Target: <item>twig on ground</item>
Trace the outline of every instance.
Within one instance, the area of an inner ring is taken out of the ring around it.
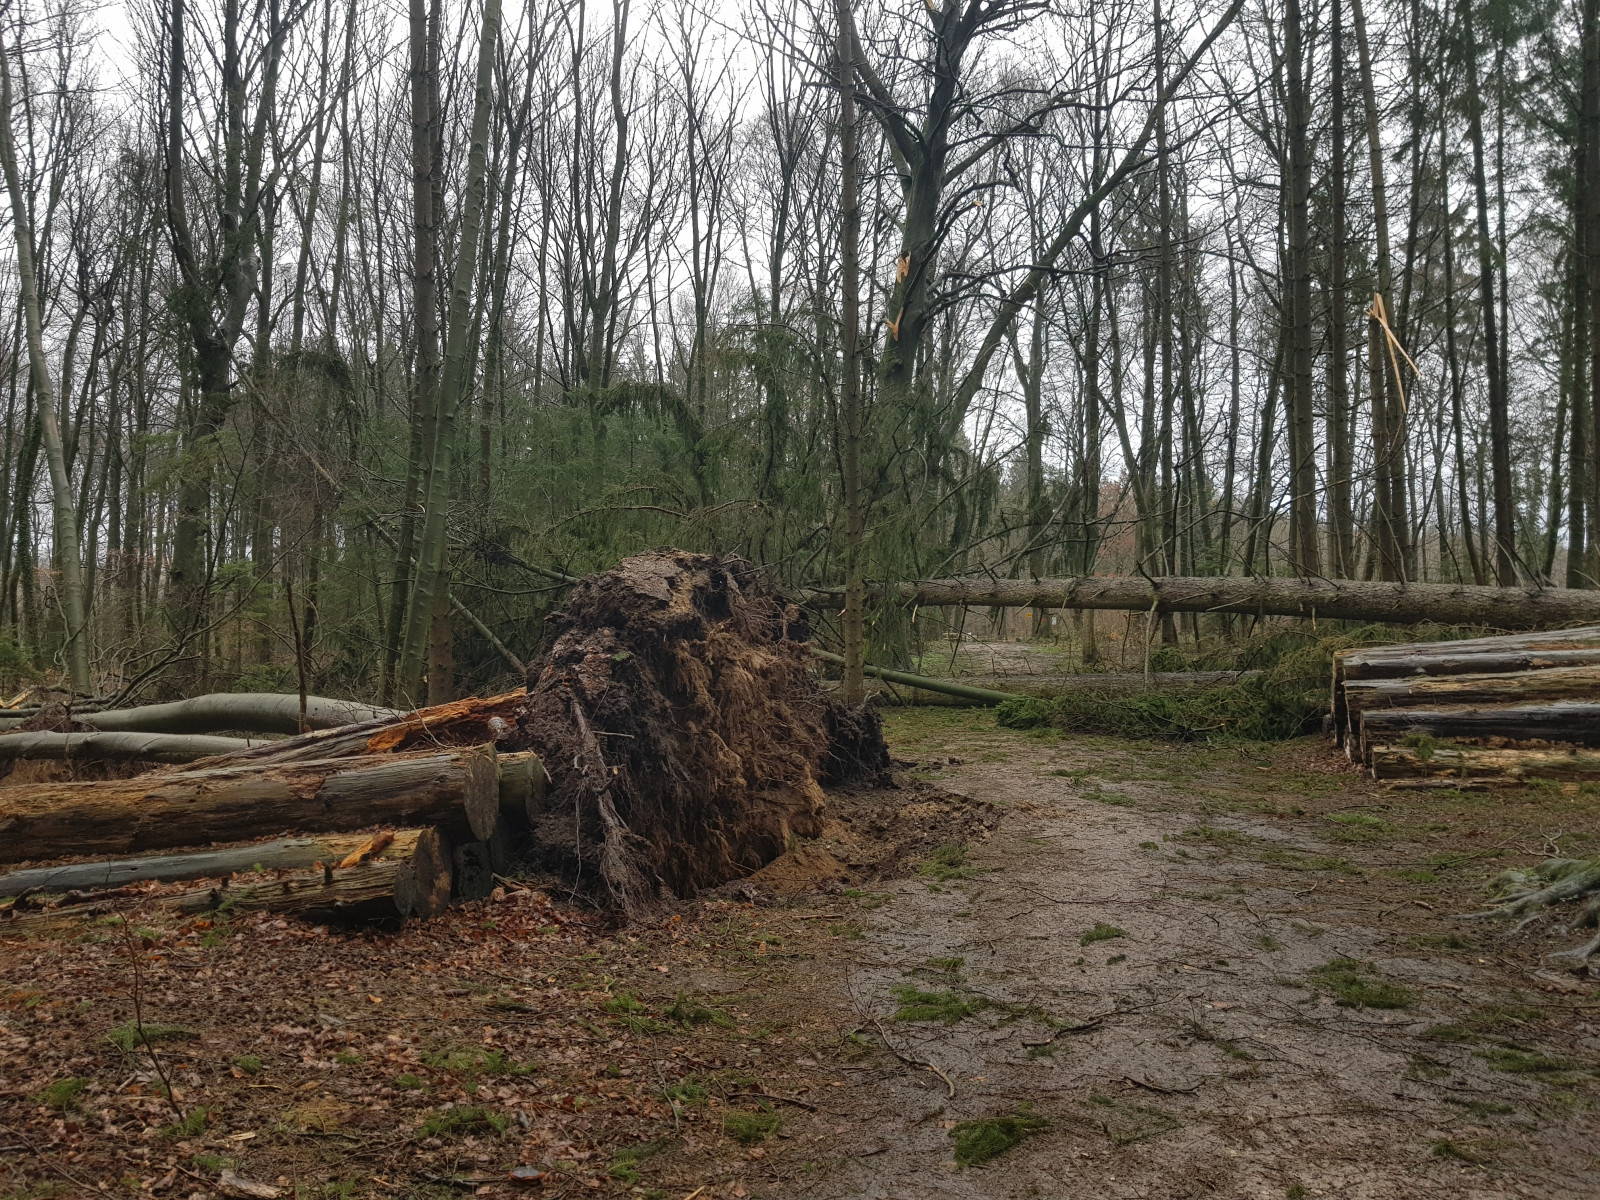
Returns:
[[[98,1182],[87,1182],[46,1157],[40,1149],[25,1138],[19,1131],[5,1124],[0,1124],[0,1129],[21,1142],[21,1148],[26,1149],[45,1166],[79,1187],[95,1191],[110,1197],[114,1194]]]
[[[946,1084],[948,1094],[947,1098],[954,1099],[956,1092],[955,1084],[949,1076],[930,1061],[916,1058],[906,1054],[897,1048],[890,1039],[880,1020],[874,1015],[873,1021],[885,1046],[901,1061],[909,1065],[924,1067],[937,1076]]]
[[[154,1069],[163,1086],[165,1098],[175,1114],[177,1124],[182,1125],[185,1120],[185,1114],[178,1102],[169,1077],[146,1030],[142,1017],[142,978],[139,966],[139,947],[135,944],[129,923],[125,915],[119,914],[125,943],[129,951],[132,979],[132,999],[134,1010],[134,1029],[150,1058]]]

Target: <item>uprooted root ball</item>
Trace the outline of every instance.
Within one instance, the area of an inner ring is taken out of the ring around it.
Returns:
[[[691,896],[696,890],[750,874],[785,851],[792,837],[818,834],[824,800],[819,781],[841,782],[880,771],[888,762],[875,714],[840,709],[821,690],[811,671],[803,617],[769,590],[744,560],[670,551],[637,556],[576,586],[556,620],[559,636],[530,686],[524,729],[548,766],[552,782],[535,828],[535,840],[551,866],[584,886],[598,883],[611,900],[633,913],[659,895]]]

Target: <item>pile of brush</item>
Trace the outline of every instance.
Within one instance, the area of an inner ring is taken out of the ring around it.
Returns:
[[[210,882],[158,893],[153,902],[187,910],[276,911],[322,920],[395,922],[438,914],[452,900],[484,897],[517,855],[629,913],[752,873],[821,826],[822,783],[872,777],[888,767],[887,751],[873,713],[842,709],[821,690],[811,670],[805,622],[744,561],[672,551],[632,558],[576,586],[558,620],[559,636],[522,691],[405,713],[312,706],[319,730],[257,744],[211,734],[302,720],[297,697],[216,697],[53,723],[47,713],[0,737],[0,761],[82,754],[133,761],[144,769],[121,778],[16,783],[0,789],[0,864],[27,867],[0,876],[0,920],[23,921],[31,911],[94,913],[141,880]]]
[[[1389,645],[1336,652],[1333,665],[1332,730],[1350,758],[1393,787],[1513,785],[1535,777],[1569,781],[1600,779],[1600,625],[1560,631],[1481,638],[1463,641]]]

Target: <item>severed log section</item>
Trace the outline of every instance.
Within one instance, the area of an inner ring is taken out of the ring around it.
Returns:
[[[1600,664],[1501,674],[1477,674],[1354,680],[1345,680],[1340,690],[1344,724],[1342,732],[1347,740],[1358,740],[1363,715],[1368,711],[1402,708],[1478,707],[1495,704],[1521,704],[1565,700],[1578,701],[1600,696]]]
[[[1028,580],[948,579],[907,582],[873,590],[876,595],[909,606],[1035,607],[1177,612],[1220,612],[1404,623],[1480,624],[1505,629],[1535,629],[1600,621],[1600,592],[1577,589],[1528,588],[1288,578],[1210,577],[1095,577]],[[842,587],[808,591],[804,600],[814,607],[839,608],[844,604]]]
[[[127,732],[64,732],[33,731],[0,734],[0,761],[28,758],[77,761],[136,760],[148,762],[185,763],[212,756],[234,753],[250,749],[254,743],[246,739],[198,734],[181,735]]]
[[[1429,708],[1368,710],[1361,714],[1358,743],[1360,760],[1370,764],[1372,746],[1398,744],[1408,737],[1452,741],[1464,739],[1478,741],[1493,739],[1526,742],[1551,742],[1600,747],[1600,703],[1586,700],[1550,703],[1433,709]]]
[[[139,904],[179,913],[198,914],[225,908],[229,913],[266,912],[339,923],[375,922],[396,923],[412,916],[425,918],[441,914],[451,901],[453,874],[451,847],[436,829],[407,829],[370,835],[339,861],[325,861],[318,869],[280,873],[263,872],[237,876],[219,885],[188,889],[163,896],[138,896]],[[0,914],[0,935],[31,932],[70,920],[110,912],[113,905],[103,899],[31,911],[13,906]]]
[[[169,774],[152,773],[125,780],[46,784],[0,790],[0,863],[85,854],[125,854],[151,849],[241,840],[276,831],[341,832],[373,825],[435,824],[462,840],[485,840],[493,834],[500,809],[500,780],[493,745],[453,751],[381,755],[286,764],[247,765]]]
[[[1404,746],[1392,745],[1373,745],[1371,752],[1372,777],[1379,780],[1433,780],[1446,785],[1453,781],[1510,784],[1519,784],[1538,778],[1567,781],[1600,779],[1600,750],[1570,749],[1483,748],[1451,746]]]

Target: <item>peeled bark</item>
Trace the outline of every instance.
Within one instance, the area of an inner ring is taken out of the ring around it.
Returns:
[[[284,839],[221,849],[210,849],[35,868],[0,875],[0,897],[38,891],[50,893],[112,888],[143,881],[173,882],[206,878],[223,879],[259,870],[303,869],[318,863],[337,864],[374,842],[374,835],[360,833]],[[403,839],[417,830],[397,832],[396,839]]]
[[[1487,783],[1522,784],[1533,777],[1570,781],[1600,778],[1600,751],[1584,749],[1565,750],[1545,749],[1499,749],[1446,746],[1412,746],[1378,745],[1371,750],[1371,767],[1373,779],[1381,780],[1431,779],[1447,782],[1456,780]]]
[[[253,743],[246,739],[200,735],[178,735],[131,733],[33,731],[0,734],[0,761],[29,758],[78,761],[139,760],[151,762],[184,763],[211,756],[250,749]]]
[[[432,917],[444,911],[450,900],[453,875],[451,848],[435,829],[409,829],[365,839],[373,844],[369,853],[348,867],[325,862],[321,869],[285,874],[236,877],[224,883],[157,897],[140,898],[140,904],[182,913],[203,913],[225,907],[228,913],[267,912],[314,920],[345,923],[400,922],[411,916]],[[32,912],[10,908],[0,922],[0,934],[28,932],[73,918],[87,917],[110,911],[106,904],[92,902]]]
[[[1600,593],[1575,590],[1315,579],[1222,577],[1090,577],[1035,580],[947,579],[892,584],[887,595],[905,605],[991,606],[1102,609],[1166,612],[1220,612],[1405,623],[1484,624],[1507,629],[1527,629],[1600,621]],[[840,608],[843,589],[833,588],[809,592],[805,600],[815,607]]]
[[[499,781],[494,747],[483,746],[463,751],[402,755],[145,775],[131,779],[37,785],[0,791],[0,863],[78,854],[124,854],[142,850],[240,840],[286,830],[305,832],[349,831],[373,825],[436,824],[464,840],[488,838],[499,814]]]

